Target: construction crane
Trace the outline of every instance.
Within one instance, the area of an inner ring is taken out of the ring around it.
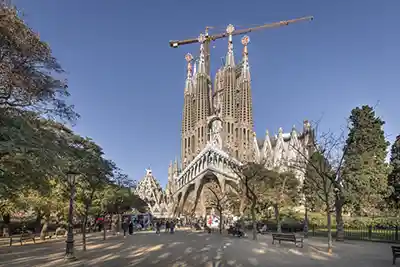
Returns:
[[[232,36],[241,35],[260,30],[279,27],[284,26],[295,23],[305,21],[312,21],[314,16],[307,16],[299,18],[271,23],[270,23],[249,28],[237,30],[234,30],[231,34]],[[227,32],[211,35],[209,35],[209,30],[214,27],[208,26],[205,29],[205,39],[204,46],[205,60],[205,64],[206,72],[210,74],[210,42],[219,39],[227,38],[229,34]],[[182,45],[197,43],[199,42],[198,38],[190,38],[192,39],[178,40],[173,40],[169,42],[170,47],[177,48]]]

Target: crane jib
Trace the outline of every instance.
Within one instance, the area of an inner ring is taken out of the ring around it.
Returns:
[[[306,16],[308,17],[303,17],[301,18],[283,21],[266,24],[250,28],[239,30],[234,31],[232,34],[234,36],[240,35],[263,29],[279,27],[302,21],[311,21],[315,18],[312,16]],[[193,38],[191,39],[170,41],[169,43],[171,47],[176,48],[181,45],[190,44],[199,42],[197,38]],[[206,36],[206,42],[213,41],[224,38],[228,37],[228,33],[220,33],[218,34]]]

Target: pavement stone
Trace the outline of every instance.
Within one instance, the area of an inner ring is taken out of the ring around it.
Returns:
[[[210,234],[199,231],[192,231],[179,229],[175,234],[163,233],[158,235],[153,232],[139,232],[125,238],[121,235],[109,236],[103,242],[101,233],[88,235],[87,251],[83,252],[81,246],[81,236],[77,236],[76,244],[76,254],[78,261],[66,264],[63,259],[65,248],[65,242],[61,241],[37,244],[27,244],[22,246],[0,247],[0,266],[15,267],[63,267],[72,267],[91,266],[95,267],[148,266],[176,267],[203,266],[207,267],[218,266],[244,267],[251,266],[333,266],[354,267],[358,266],[369,267],[391,266],[391,244],[357,241],[347,241],[343,243],[334,243],[333,254],[327,254],[326,238],[312,238],[305,240],[304,247],[300,249],[291,243],[272,245],[272,239],[270,235],[259,236],[258,240],[254,241],[249,238],[239,238],[217,233]]]

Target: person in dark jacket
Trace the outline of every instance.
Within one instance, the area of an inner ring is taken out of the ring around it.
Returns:
[[[168,220],[165,225],[165,232],[169,232],[170,228],[170,223]]]
[[[133,233],[133,223],[131,219],[129,222],[129,235],[132,235]]]
[[[129,225],[129,221],[128,217],[125,217],[122,225],[124,234],[124,238],[126,238],[126,234],[128,230]]]
[[[156,223],[156,234],[160,234],[161,223],[162,222],[158,221]]]

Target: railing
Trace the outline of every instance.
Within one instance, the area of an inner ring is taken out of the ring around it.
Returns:
[[[365,227],[362,226],[358,227],[350,227],[352,228],[346,227],[344,229],[344,235],[345,239],[357,240],[376,241],[400,243],[400,226],[365,226]],[[311,236],[327,236],[327,228],[315,226],[310,225],[308,235]],[[332,229],[332,236],[336,238],[336,229]]]

